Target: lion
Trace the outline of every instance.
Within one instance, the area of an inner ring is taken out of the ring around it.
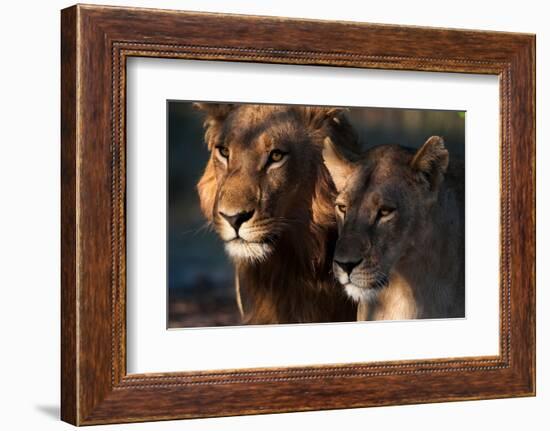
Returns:
[[[372,148],[358,158],[345,157],[327,137],[325,141],[324,160],[338,191],[335,206],[339,234],[333,261],[333,273],[349,296],[358,303],[358,320],[396,320],[465,317],[465,271],[464,164],[456,160],[449,164],[450,155],[441,137],[431,136],[417,151],[396,145],[384,145]]]
[[[345,117],[343,109],[331,108],[269,105],[200,103],[194,105],[205,113],[205,139],[211,154],[197,187],[202,211],[224,242],[225,250],[235,265],[237,300],[243,323],[253,324],[304,323],[356,320],[357,307],[338,286],[331,274],[332,256],[337,236],[337,227],[332,203],[336,190],[322,159],[323,141],[328,136],[342,152],[353,152],[357,143],[355,132]]]

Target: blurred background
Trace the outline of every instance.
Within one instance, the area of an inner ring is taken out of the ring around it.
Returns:
[[[168,180],[168,308],[168,328],[238,325],[240,321],[234,290],[234,275],[232,265],[225,254],[222,242],[214,231],[207,227],[205,219],[200,210],[196,186],[209,157],[203,134],[203,114],[193,109],[191,102],[168,101]],[[379,108],[351,108],[347,115],[358,134],[360,142],[365,149],[382,144],[398,144],[414,148],[420,147],[429,136],[436,135],[443,136],[452,159],[458,158],[464,161],[465,141],[465,113],[460,111],[447,111]]]

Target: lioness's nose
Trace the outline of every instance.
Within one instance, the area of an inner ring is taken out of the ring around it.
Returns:
[[[357,261],[348,261],[344,262],[342,261],[334,260],[335,263],[339,266],[349,275],[352,273],[353,269],[359,265],[362,261],[364,259],[361,259]]]
[[[245,212],[241,212],[231,215],[220,212],[220,214],[235,230],[238,233],[240,226],[244,223],[249,220],[253,217],[255,210]]]

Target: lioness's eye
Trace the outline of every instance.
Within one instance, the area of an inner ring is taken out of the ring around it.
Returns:
[[[395,210],[395,208],[387,207],[381,207],[379,211],[379,217],[386,217],[393,213]]]
[[[337,204],[336,206],[337,210],[338,211],[343,215],[345,215],[347,209],[345,205],[341,204]]]
[[[274,163],[278,162],[282,160],[286,154],[283,151],[279,150],[275,149],[277,150],[272,150],[269,156],[268,163]]]
[[[227,147],[223,146],[218,146],[216,147],[219,153],[222,157],[227,159],[229,156],[229,150]]]

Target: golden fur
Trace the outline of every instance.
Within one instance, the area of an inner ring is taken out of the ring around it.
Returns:
[[[226,251],[233,261],[236,269],[236,288],[244,323],[254,324],[345,321],[356,320],[356,307],[337,286],[330,273],[333,249],[337,234],[332,202],[336,192],[329,174],[322,161],[323,140],[329,136],[343,152],[356,148],[355,135],[342,110],[333,108],[257,105],[199,104],[198,108],[206,112],[205,137],[211,155],[202,177],[197,185],[203,212],[224,242]]]
[[[433,136],[416,152],[397,146],[382,146],[371,149],[360,160],[348,161],[327,138],[323,156],[339,192],[335,206],[339,227],[339,238],[336,246],[333,265],[334,273],[349,296],[360,303],[358,318],[362,320],[391,320],[404,319],[464,317],[464,167],[459,161],[449,165],[449,155],[442,138]]]

